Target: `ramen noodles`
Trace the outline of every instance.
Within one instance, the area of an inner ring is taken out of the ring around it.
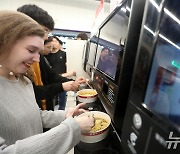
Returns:
[[[94,128],[93,126],[90,132],[96,132],[102,130],[107,127],[109,123],[104,119],[95,117],[95,123]]]
[[[97,92],[95,91],[83,91],[79,92],[79,95],[84,96],[92,96],[97,94]]]

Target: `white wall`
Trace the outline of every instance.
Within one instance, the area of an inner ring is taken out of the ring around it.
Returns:
[[[55,21],[55,28],[62,29],[78,30],[83,31],[91,31],[91,27],[93,22],[95,18],[95,13],[100,1],[90,0],[0,0],[0,10],[15,10],[19,7],[25,4],[35,4],[39,6],[45,10],[48,11]],[[105,12],[104,18],[109,14],[109,10],[110,8],[109,3],[105,3]]]
[[[66,54],[67,56],[67,71],[74,71],[72,70],[76,71],[76,75],[77,77],[81,77],[90,78],[87,74],[83,69],[82,62],[83,52],[84,46],[86,42],[87,41],[81,40],[67,40],[66,44],[67,44]]]

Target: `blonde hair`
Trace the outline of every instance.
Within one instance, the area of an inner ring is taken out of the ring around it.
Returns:
[[[15,11],[7,11],[3,10],[5,11],[0,11],[0,62],[7,56],[8,56],[11,49],[15,44],[17,40],[24,38],[22,37],[31,36],[38,36],[43,38],[45,34],[45,32],[41,26],[38,23],[28,16],[22,13]]]
[[[0,51],[0,58],[3,58],[9,54],[11,48],[13,47],[17,40],[18,40],[26,36],[39,36],[43,38],[45,33],[42,27],[35,21],[26,15],[22,13],[14,11],[0,11]]]

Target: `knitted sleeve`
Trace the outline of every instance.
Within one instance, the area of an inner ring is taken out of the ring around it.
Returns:
[[[52,128],[59,125],[63,120],[65,120],[66,111],[62,110],[50,111],[44,110],[40,110],[41,117],[43,126],[43,128]]]
[[[73,148],[80,140],[80,134],[81,134],[79,125],[76,122],[73,118],[68,118],[59,125],[56,127],[44,133],[39,134],[26,138],[25,139],[16,141],[15,144],[7,146],[4,139],[0,137],[0,154],[67,154],[67,152]]]

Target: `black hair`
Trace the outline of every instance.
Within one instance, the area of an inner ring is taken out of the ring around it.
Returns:
[[[53,41],[53,37],[51,36],[49,36],[47,40],[44,41],[44,45],[46,45],[48,43]]]
[[[58,41],[60,45],[63,45],[63,43],[58,37],[54,36],[51,36],[54,38]]]
[[[41,25],[45,26],[46,27],[51,30],[55,29],[54,28],[54,22],[53,18],[49,15],[47,11],[44,10],[36,5],[32,4],[27,4],[29,5],[24,5],[18,8],[17,11],[20,12],[21,12],[29,16]]]
[[[78,34],[76,38],[80,38],[82,40],[88,40],[88,35],[84,32],[82,32]]]
[[[102,48],[101,52],[105,50],[111,51],[110,50],[108,47],[103,47],[105,48]]]

